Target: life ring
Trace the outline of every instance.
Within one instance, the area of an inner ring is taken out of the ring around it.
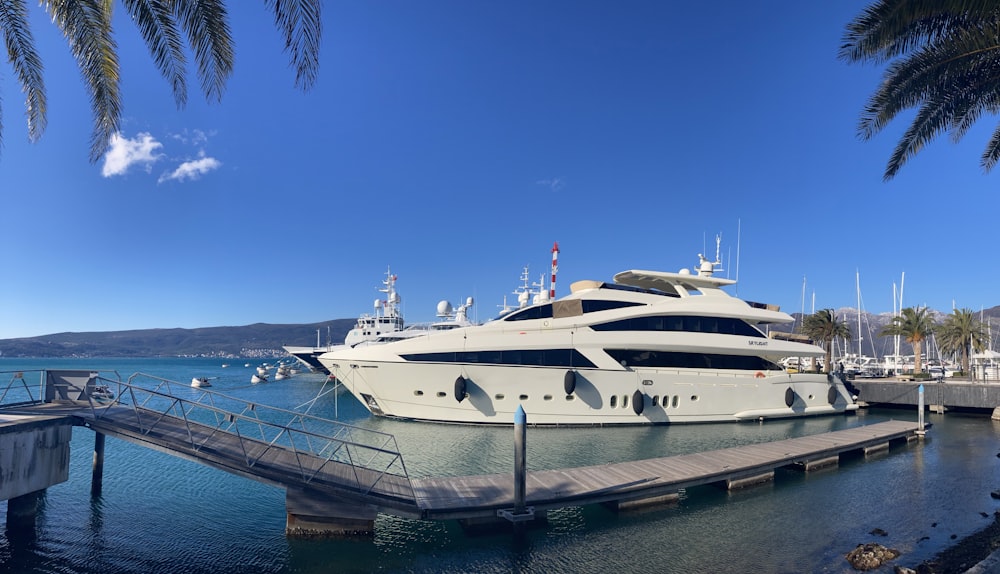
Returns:
[[[636,415],[641,415],[644,409],[644,396],[642,392],[637,389],[632,396],[632,404],[633,410]]]
[[[754,378],[759,379],[765,378],[765,374],[763,372],[759,371],[754,374]]]
[[[787,387],[785,394],[785,400],[786,406],[790,407],[794,404],[795,398],[795,392],[791,387]]]
[[[466,396],[467,386],[467,380],[463,376],[459,376],[455,381],[454,386],[454,394],[456,399],[460,404]]]
[[[575,389],[576,381],[576,371],[570,370],[565,373],[564,378],[564,390],[566,395],[572,395]]]

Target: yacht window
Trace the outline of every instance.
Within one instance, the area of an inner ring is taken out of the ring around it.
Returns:
[[[505,321],[515,321],[548,318],[552,317],[552,304],[546,304],[526,308],[510,315],[503,319]]]
[[[780,370],[779,366],[768,360],[758,356],[730,355],[642,350],[630,349],[605,349],[605,352],[618,362],[633,367],[714,369],[753,370]]]
[[[659,397],[658,395],[654,395],[652,398],[651,405],[655,407],[658,406],[659,402]]]
[[[400,355],[404,360],[415,362],[470,363],[562,367],[595,368],[594,364],[576,349],[536,349],[520,350],[519,349],[498,351],[493,350],[445,352],[410,354]]]
[[[740,319],[724,317],[692,316],[647,316],[645,317],[636,317],[604,323],[592,325],[591,328],[598,331],[658,331],[714,333],[754,337],[765,338],[763,333],[748,323]]]
[[[582,309],[583,313],[589,313],[628,307],[643,305],[643,303],[632,302],[628,301],[606,300],[582,300]]]
[[[609,405],[612,409],[613,408],[617,407],[617,396],[613,394],[610,398]]]
[[[673,396],[671,404],[672,408],[676,408],[678,405],[678,396],[676,395],[674,396]]]

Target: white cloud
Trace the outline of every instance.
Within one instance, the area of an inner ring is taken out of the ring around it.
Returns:
[[[216,159],[211,157],[205,157],[203,150],[199,155],[199,159],[184,162],[178,166],[175,170],[169,173],[165,173],[158,178],[158,183],[174,180],[176,181],[193,180],[197,179],[202,175],[221,167],[222,163]]]
[[[215,135],[215,132],[207,133],[205,131],[198,129],[191,129],[193,130],[184,129],[180,133],[176,133],[169,135],[174,139],[186,145],[200,146],[207,143],[210,135]]]
[[[536,181],[536,184],[545,186],[550,188],[551,191],[558,191],[564,188],[566,184],[564,178],[554,177],[556,178],[546,179]]]
[[[153,153],[162,147],[161,143],[156,140],[151,134],[143,132],[137,135],[135,139],[129,139],[117,134],[112,136],[109,149],[105,155],[102,170],[102,176],[107,177],[118,175],[124,175],[130,167],[137,164],[142,165],[148,174],[151,170],[151,165],[163,156]]]

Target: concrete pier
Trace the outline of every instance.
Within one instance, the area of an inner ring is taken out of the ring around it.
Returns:
[[[378,511],[371,506],[334,500],[319,493],[291,487],[286,489],[286,535],[290,537],[312,538],[374,535],[374,522]]]
[[[72,435],[72,421],[66,417],[3,415],[0,419],[0,499],[9,501],[7,515],[8,527],[33,525],[38,501],[42,492],[48,487],[69,480],[69,466],[70,442]]]

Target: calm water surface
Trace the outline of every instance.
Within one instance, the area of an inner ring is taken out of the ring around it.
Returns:
[[[97,573],[166,572],[576,572],[667,572],[702,573],[735,572],[853,572],[843,556],[860,543],[877,541],[904,553],[893,563],[914,567],[961,538],[987,526],[1000,505],[989,493],[1000,488],[1000,426],[985,415],[927,415],[933,426],[926,440],[818,472],[779,471],[773,484],[731,493],[705,486],[685,491],[678,505],[643,512],[617,515],[599,506],[551,511],[548,525],[517,536],[511,533],[468,535],[454,522],[426,522],[379,516],[374,538],[346,540],[297,540],[285,538],[284,491],[108,437],[103,494],[92,500],[89,489],[94,434],[85,428],[74,429],[69,481],[47,489],[33,535],[0,534],[0,571]],[[626,428],[528,429],[528,470],[579,466],[672,455],[812,434],[894,419],[916,420],[916,411],[868,409],[857,415],[755,423]],[[513,430],[373,419],[348,393],[327,393],[311,407],[310,413],[393,434],[412,477],[510,472],[513,468]],[[302,410],[323,390],[323,377],[311,374],[250,386],[251,371],[242,359],[223,369],[221,359],[167,359],[28,360],[2,358],[0,369],[69,368],[117,370],[124,380],[136,371],[183,382],[195,376],[215,377],[213,390],[269,405]],[[889,532],[886,538],[869,534],[875,527]],[[891,565],[874,572],[892,572]]]

